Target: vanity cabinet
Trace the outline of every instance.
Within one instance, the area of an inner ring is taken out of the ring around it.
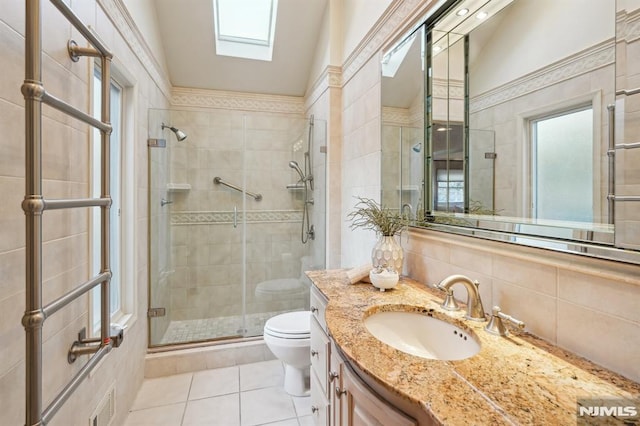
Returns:
[[[330,368],[329,362],[331,354],[330,347],[331,349],[330,341],[326,331],[326,324],[324,318],[324,314],[327,303],[326,298],[314,287],[312,287],[310,305],[311,313],[310,336],[311,344],[310,342],[311,371],[310,378],[311,400],[311,407],[313,419],[316,426],[323,426],[333,424],[330,420],[331,416],[331,407],[330,400],[332,393],[328,372]]]
[[[327,300],[316,288],[312,286],[311,299],[312,320],[311,325],[311,400],[313,420],[316,426],[385,426],[389,425],[400,426],[418,426],[417,422],[396,408],[376,393],[356,375],[345,359],[341,356],[339,351],[328,335],[324,316]]]
[[[347,363],[342,363],[340,377],[342,384],[340,402],[341,421],[340,425],[345,426],[374,425],[387,426],[385,425],[404,426],[418,426],[417,422],[392,406],[371,390],[351,369]],[[333,409],[338,409],[335,405]]]

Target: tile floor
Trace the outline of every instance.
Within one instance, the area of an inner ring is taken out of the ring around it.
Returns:
[[[249,314],[245,315],[245,324],[246,330],[243,334],[243,324],[242,315],[192,320],[175,320],[171,321],[164,335],[161,340],[160,344],[165,344],[189,342],[203,340],[207,340],[238,335],[249,336],[259,336],[263,334],[264,325],[268,319],[278,314],[289,311],[275,311],[273,312],[259,313]]]
[[[124,426],[189,426],[193,425],[250,426],[262,425],[277,426],[309,426],[313,424],[311,414],[309,397],[292,397],[285,393],[282,387],[284,374],[283,366],[279,359],[255,363],[151,379],[145,379],[138,393]]]

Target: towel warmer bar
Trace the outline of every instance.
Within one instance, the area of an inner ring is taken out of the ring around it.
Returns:
[[[82,56],[99,58],[102,66],[101,105],[101,120],[96,119],[46,92],[42,82],[42,0],[26,0],[25,55],[25,79],[21,89],[25,102],[25,197],[22,203],[26,224],[26,306],[22,321],[26,335],[26,408],[26,426],[47,424],[80,384],[114,345],[110,332],[110,308],[109,289],[111,277],[109,251],[110,222],[109,217],[111,203],[110,190],[110,168],[109,147],[112,128],[110,122],[110,66],[112,54],[102,43],[80,20],[63,0],[49,0],[89,43],[93,48],[78,47],[72,40],[67,46],[71,59],[75,62]],[[101,134],[101,196],[95,199],[44,199],[42,192],[42,107],[43,103],[100,130]],[[99,274],[44,307],[42,301],[42,214],[48,210],[86,207],[101,207],[101,270]],[[97,344],[87,345],[83,353],[93,353],[86,363],[43,411],[42,390],[42,326],[48,317],[98,285],[101,285],[101,325],[100,338]]]

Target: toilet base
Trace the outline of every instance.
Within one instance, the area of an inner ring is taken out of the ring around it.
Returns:
[[[285,392],[292,396],[307,396],[310,394],[309,379],[310,373],[309,368],[305,369],[301,369],[285,364],[284,387]]]

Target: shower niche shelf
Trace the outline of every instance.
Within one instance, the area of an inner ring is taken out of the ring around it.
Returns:
[[[187,183],[167,183],[167,191],[170,192],[186,192],[190,190],[191,189],[191,185]]]

